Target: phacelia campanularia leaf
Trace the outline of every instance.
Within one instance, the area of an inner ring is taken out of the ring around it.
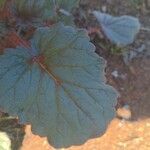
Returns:
[[[48,137],[50,144],[57,148],[68,147],[72,145],[77,145],[82,144],[89,139],[99,136],[103,134],[108,124],[115,114],[115,109],[117,93],[113,88],[105,83],[104,69],[105,67],[105,61],[95,53],[95,48],[92,43],[89,42],[89,38],[84,30],[78,30],[60,23],[49,27],[51,28],[46,27],[37,29],[31,41],[31,47],[20,46],[14,49],[7,49],[4,54],[0,58],[0,107],[11,115],[19,118],[20,123],[31,124],[33,133]]]

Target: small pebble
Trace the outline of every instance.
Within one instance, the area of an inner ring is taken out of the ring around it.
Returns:
[[[118,109],[117,111],[117,115],[123,119],[128,120],[131,118],[131,113],[129,105],[127,105],[123,106],[123,107]]]
[[[119,74],[117,70],[116,70],[111,73],[113,77],[114,76],[116,78],[120,77],[119,76]]]

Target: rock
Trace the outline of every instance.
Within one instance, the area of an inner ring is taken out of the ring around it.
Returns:
[[[129,105],[127,105],[123,106],[123,107],[118,109],[117,112],[118,117],[122,117],[120,118],[127,120],[131,119],[131,113]]]
[[[119,76],[119,74],[117,70],[115,70],[111,73],[113,77],[118,78]]]

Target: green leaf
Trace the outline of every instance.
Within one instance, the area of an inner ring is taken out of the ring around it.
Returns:
[[[46,0],[46,6],[45,6],[46,8],[44,18],[47,19],[51,19],[57,22],[61,21],[62,22],[66,24],[67,25],[74,25],[73,18],[73,14],[72,16],[71,12],[73,8],[78,6],[79,2],[79,0]]]
[[[0,107],[5,110],[11,115],[19,117],[21,123],[31,123],[33,133],[48,137],[49,142],[56,148],[67,147],[73,145],[83,144],[87,140],[102,135],[106,128],[110,120],[114,117],[115,111],[114,107],[116,104],[116,99],[117,95],[115,90],[106,84],[104,75],[105,61],[94,52],[95,48],[92,43],[89,42],[89,38],[84,30],[77,30],[71,27],[65,26],[62,24],[57,24],[49,28],[41,28],[37,30],[31,42],[31,48],[19,47],[15,49],[10,49],[6,50],[4,55],[0,56]]]
[[[0,132],[0,150],[11,150],[11,142],[9,138],[6,133],[2,132]]]
[[[140,24],[138,18],[137,18],[130,16],[125,16],[115,17],[105,13],[102,13],[98,11],[94,11],[93,13],[99,22],[102,29],[109,40],[114,43],[118,45],[119,46],[124,46],[130,44],[134,41],[135,37],[139,31],[140,29]]]
[[[53,20],[51,21],[57,22],[61,21],[68,25],[68,24],[72,25],[74,24],[73,20],[73,16],[71,13],[73,7],[76,7],[79,1],[80,0],[14,0],[14,2],[12,6],[12,11],[14,15],[17,19],[17,23],[20,25],[24,26],[29,25],[33,25],[37,27],[41,25],[42,23],[42,21]]]

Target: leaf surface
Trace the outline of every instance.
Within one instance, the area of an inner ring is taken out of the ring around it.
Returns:
[[[100,11],[94,11],[93,13],[95,17],[96,17],[100,24],[105,34],[109,39],[110,40],[114,43],[118,45],[122,45],[124,46],[130,44],[134,41],[136,34],[139,32],[140,28],[140,24],[138,19],[134,17],[128,16],[114,17],[108,14],[99,12]]]
[[[33,25],[36,27],[42,26],[42,22],[45,21],[50,20],[54,22],[58,22],[60,21],[66,24],[74,25],[73,19],[73,15],[71,13],[72,9],[78,5],[79,0],[14,0],[14,1],[11,8],[14,16],[15,16],[18,24],[26,27],[28,25]]]
[[[78,5],[79,1],[80,0],[46,0],[46,4],[45,8],[46,8],[44,16],[45,19],[52,19],[52,20],[57,22],[60,21],[66,24],[67,25],[74,25],[73,19],[73,15],[71,13],[72,9]]]
[[[35,35],[31,41],[31,49],[20,47],[6,50],[4,55],[0,56],[0,107],[2,108],[14,116],[18,116],[21,123],[31,123],[33,132],[42,136],[47,136],[50,143],[56,148],[67,147],[73,145],[83,144],[87,139],[96,137],[102,135],[108,123],[114,116],[115,112],[114,107],[116,104],[116,99],[117,95],[115,90],[111,87],[105,84],[104,70],[106,62],[95,54],[95,47],[89,42],[89,38],[84,30],[77,30],[71,27],[65,26],[62,24],[57,24],[49,28],[41,28],[36,31]]]

